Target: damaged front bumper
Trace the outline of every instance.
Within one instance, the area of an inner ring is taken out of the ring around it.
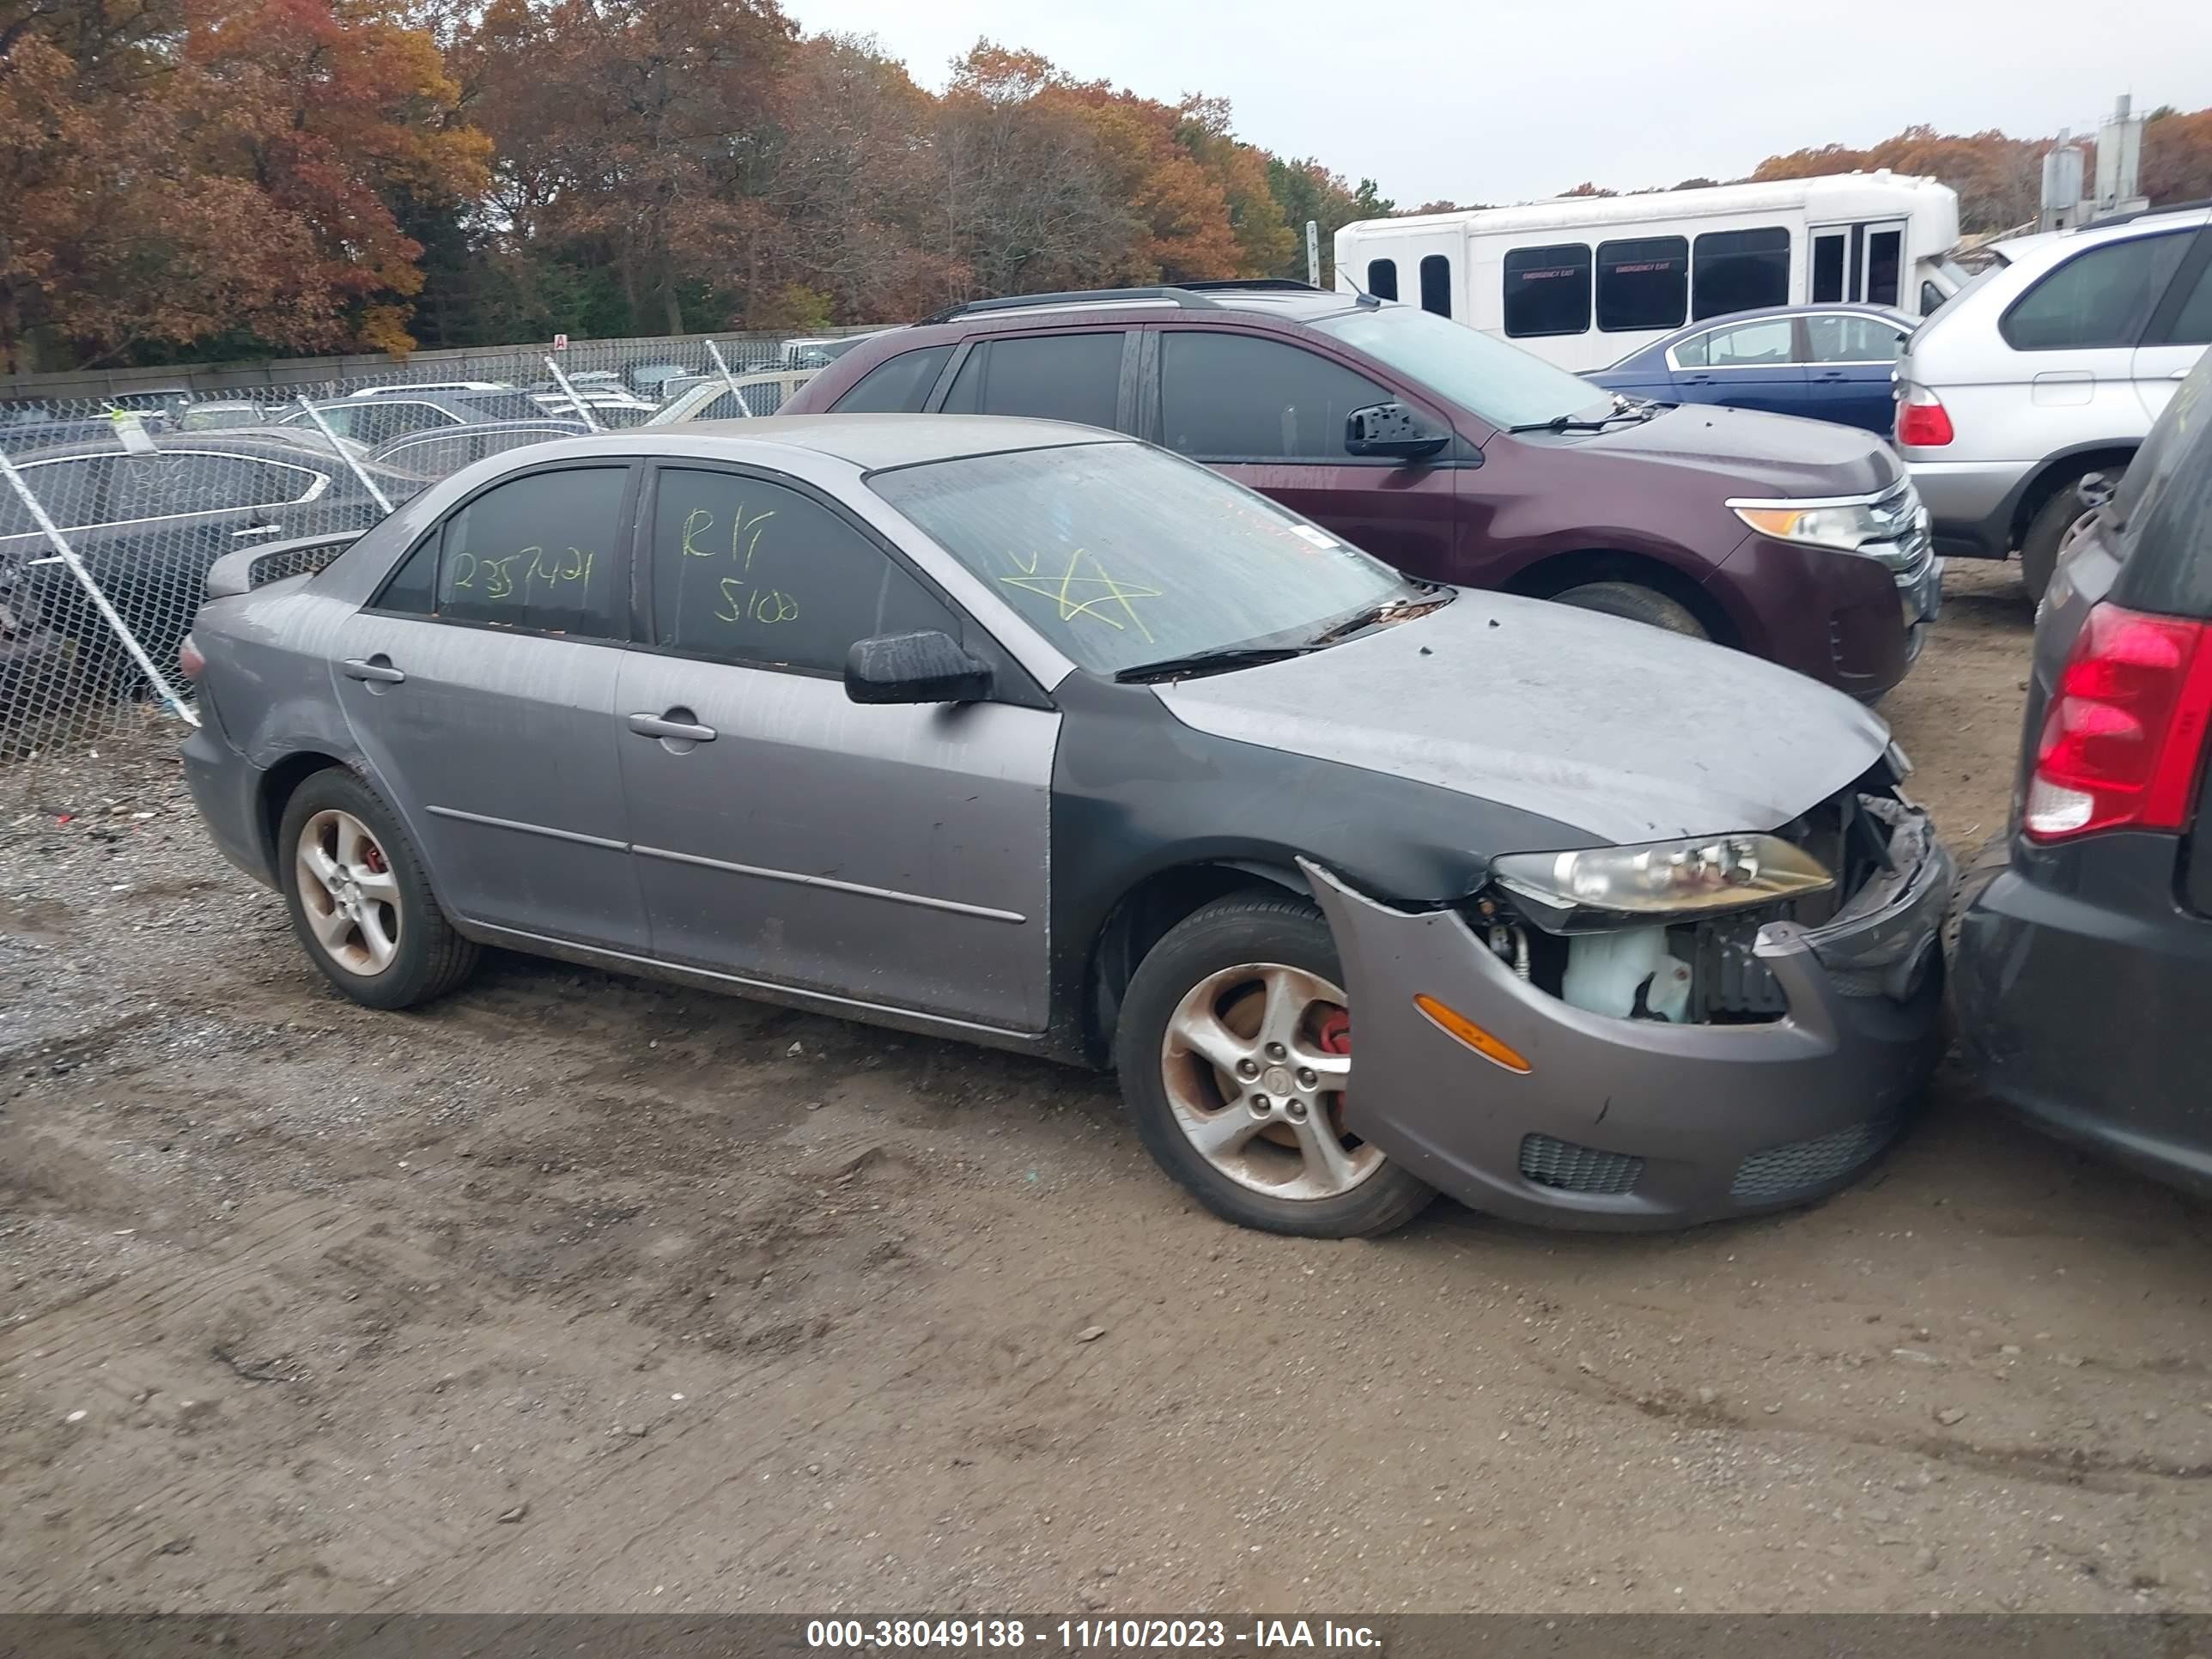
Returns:
[[[1346,1127],[1441,1190],[1483,1212],[1546,1224],[1616,1229],[1667,1228],[1805,1202],[1845,1184],[1893,1139],[1941,1054],[1942,957],[1935,945],[1954,869],[1923,813],[1908,811],[1891,839],[1893,869],[1869,881],[1836,915],[1817,928],[1778,921],[1759,929],[1753,951],[1787,1000],[1780,1018],[1758,1024],[1685,1024],[1610,1017],[1575,1007],[1523,978],[1455,909],[1402,910],[1356,892],[1310,861],[1303,865],[1335,937],[1356,1024],[1357,1084],[1346,1097]],[[1527,1061],[1525,1073],[1485,1058],[1420,1011],[1414,999],[1428,998],[1471,1021]]]

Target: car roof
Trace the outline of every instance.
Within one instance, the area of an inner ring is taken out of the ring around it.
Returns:
[[[1345,313],[1369,302],[1356,295],[1299,286],[1278,289],[1194,283],[1181,288],[1140,288],[1085,292],[1081,295],[1009,295],[1000,301],[980,302],[929,319],[922,327],[936,322],[961,328],[1034,326],[1040,318],[1092,319],[1162,312],[1179,315],[1231,313],[1299,323]]]

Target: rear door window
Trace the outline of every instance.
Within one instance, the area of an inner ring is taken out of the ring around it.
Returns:
[[[942,406],[942,412],[1049,418],[1114,429],[1117,423],[1125,331],[1096,331],[981,341],[971,349]]]
[[[1702,366],[1715,369],[1778,367],[1792,363],[1792,327],[1789,318],[1776,318],[1718,330],[1705,337],[1706,347]]]
[[[1161,434],[1165,446],[1194,459],[1215,462],[1285,460],[1346,462],[1346,421],[1352,410],[1394,399],[1389,390],[1317,354],[1276,340],[1222,331],[1171,330],[1162,332],[1160,346]]]
[[[915,412],[921,410],[953,349],[948,344],[902,353],[874,366],[831,406],[838,412]]]
[[[628,466],[607,466],[526,474],[495,486],[468,501],[445,522],[436,589],[436,613],[441,618],[611,641],[625,637],[628,602],[625,501],[629,474]]]
[[[1399,297],[1396,265],[1394,259],[1371,259],[1367,265],[1367,292],[1374,297],[1383,300],[1395,301]]]
[[[1894,326],[1877,318],[1841,313],[1807,317],[1808,362],[1813,363],[1870,363],[1896,361],[1903,350],[1905,335]]]
[[[1596,318],[1601,331],[1673,330],[1686,320],[1688,290],[1688,243],[1682,236],[1622,240],[1599,245],[1596,258]]]
[[[1586,244],[1570,244],[1510,250],[1503,260],[1503,313],[1505,335],[1514,338],[1580,334],[1589,330],[1591,313],[1591,251]]]
[[[2189,232],[2134,239],[2092,248],[2072,258],[2044,276],[2003,315],[1999,330],[2008,345],[2023,351],[2133,345],[2189,246]]]

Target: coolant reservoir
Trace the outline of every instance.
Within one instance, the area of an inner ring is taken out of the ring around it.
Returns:
[[[1676,1023],[1681,1020],[1688,1005],[1692,978],[1690,966],[1668,954],[1664,928],[1646,927],[1611,933],[1574,935],[1571,939],[1561,995],[1571,1006],[1611,1017],[1628,1018],[1636,1012],[1638,990],[1644,989],[1644,1006],[1649,1015]]]

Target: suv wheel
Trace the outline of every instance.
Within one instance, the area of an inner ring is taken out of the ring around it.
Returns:
[[[1633,582],[1610,580],[1583,584],[1552,595],[1553,601],[1643,623],[1694,638],[1710,639],[1710,632],[1694,614],[1679,602],[1657,590]]]
[[[1338,1238],[1377,1234],[1401,1225],[1428,1204],[1433,1189],[1344,1127],[1344,1103],[1352,1076],[1351,1027],[1335,949],[1326,921],[1310,902],[1249,892],[1210,903],[1173,928],[1148,953],[1133,976],[1119,1018],[1115,1053],[1123,1094],[1141,1140],[1160,1166],[1216,1215],[1249,1227],[1294,1236]]]
[[[2059,556],[2075,529],[2094,509],[2083,507],[2077,494],[2080,477],[2069,478],[2036,513],[2021,540],[2020,553],[2023,582],[2031,600],[2039,604],[2054,574]],[[2106,475],[2117,484],[2123,471],[2114,468]]]

